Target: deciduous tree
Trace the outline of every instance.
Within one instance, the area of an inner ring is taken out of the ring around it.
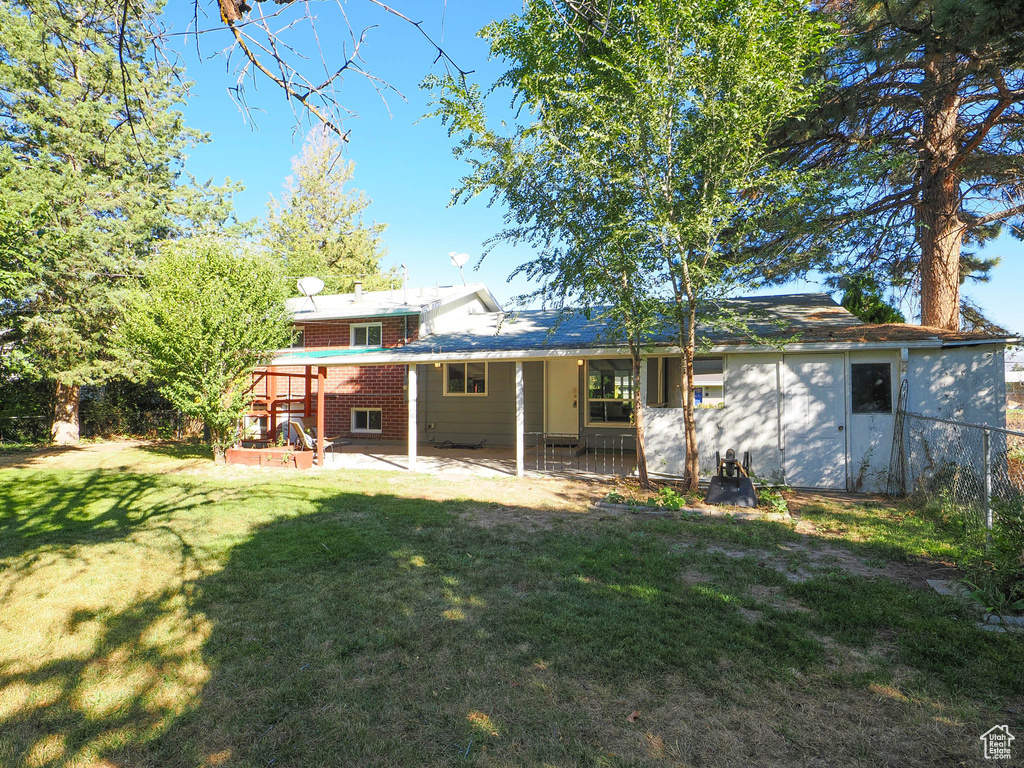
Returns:
[[[267,363],[275,350],[288,345],[292,326],[284,305],[289,284],[275,259],[240,243],[207,236],[165,243],[158,256],[145,267],[143,279],[127,298],[121,341],[125,349],[139,360],[147,374],[159,382],[159,392],[184,414],[203,419],[211,435],[215,456],[222,458],[224,450],[235,442],[240,417],[252,402],[251,373],[257,366]]]
[[[484,29],[494,54],[510,61],[511,67],[497,85],[512,89],[523,120],[506,133],[488,127],[481,92],[448,78],[438,111],[462,137],[456,151],[473,165],[459,196],[466,197],[487,191],[509,204],[511,227],[498,237],[540,245],[540,256],[520,269],[544,280],[562,299],[610,305],[601,312],[614,320],[629,345],[637,374],[640,351],[660,327],[674,328],[682,354],[688,480],[695,489],[699,473],[693,394],[693,361],[699,343],[697,327],[745,327],[723,299],[746,282],[757,266],[737,257],[737,246],[759,219],[795,186],[795,173],[773,164],[768,138],[785,121],[807,108],[817,94],[807,70],[827,42],[826,26],[795,0],[618,3],[537,2],[527,2],[524,13]],[[637,380],[635,414],[642,416],[640,387]]]

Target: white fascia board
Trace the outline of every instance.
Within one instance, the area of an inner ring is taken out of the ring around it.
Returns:
[[[1011,346],[1019,342],[1019,339],[996,339],[956,341],[946,342],[942,344],[943,348],[951,348],[971,346],[996,345],[1001,346]]]
[[[579,358],[628,357],[630,351],[625,347],[536,349],[452,352],[426,352],[414,353],[404,352],[400,347],[391,352],[377,352],[360,355],[346,354],[334,358],[328,357],[310,358],[308,362],[300,358],[288,360],[276,360],[270,365],[307,365],[320,366],[359,365],[363,366],[378,365],[423,364],[472,361],[536,361],[548,359]],[[938,339],[931,341],[814,343],[792,344],[783,348],[767,346],[739,346],[719,345],[700,350],[701,354],[723,354],[738,355],[747,354],[843,351],[862,349],[939,348],[943,344]],[[645,353],[644,357],[682,354],[679,347],[658,347],[654,351]]]

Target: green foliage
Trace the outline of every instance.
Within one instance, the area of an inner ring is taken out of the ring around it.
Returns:
[[[785,488],[774,486],[763,486],[757,491],[758,505],[767,508],[773,513],[784,514],[788,514],[788,505],[782,493]]]
[[[674,510],[678,510],[687,505],[688,501],[686,496],[670,486],[663,486],[653,498],[655,505],[659,507]]]
[[[0,328],[5,329],[7,366],[27,377],[51,380],[67,387],[100,383],[117,374],[131,374],[131,367],[113,354],[109,340],[126,291],[126,276],[136,274],[154,239],[170,236],[198,223],[217,224],[229,214],[222,189],[180,180],[185,152],[204,136],[186,127],[178,107],[188,92],[182,70],[151,54],[159,7],[129,0],[123,7],[93,0],[68,4],[45,0],[13,0],[0,5],[0,234]]]
[[[902,312],[887,302],[877,281],[870,273],[861,272],[840,278],[838,285],[843,292],[841,305],[862,321],[875,324],[894,323],[904,323],[906,319]]]
[[[381,290],[396,287],[398,279],[393,269],[383,274],[379,263],[386,253],[381,241],[386,224],[364,224],[362,217],[370,202],[363,193],[346,189],[353,176],[354,164],[343,160],[341,143],[324,128],[316,128],[309,135],[301,156],[293,159],[293,175],[288,177],[285,195],[281,201],[272,198],[268,207],[267,244],[284,261],[288,275],[295,277],[314,275],[324,279],[328,292],[349,292],[358,278],[367,290]]]
[[[1021,207],[1015,193],[1024,167],[1024,137],[1019,128],[1024,112],[1024,92],[1015,84],[1024,63],[1019,4],[985,0],[933,0],[878,3],[871,0],[822,3],[819,10],[842,26],[843,33],[822,64],[830,86],[813,113],[781,132],[779,144],[803,170],[829,170],[832,189],[819,206],[779,223],[778,237],[791,242],[808,234],[825,252],[833,275],[868,270],[881,284],[910,289],[935,254],[947,264],[942,279],[955,287],[964,279],[985,279],[997,260],[981,258],[971,251],[995,240],[1003,231],[1020,238]],[[939,237],[938,227],[942,221],[950,222],[950,238]]]
[[[677,331],[690,373],[698,318],[707,326],[744,327],[744,319],[720,300],[739,286],[745,286],[757,265],[736,258],[735,246],[763,212],[787,195],[799,177],[771,164],[767,135],[813,103],[818,89],[807,70],[828,43],[828,27],[795,0],[718,1],[682,4],[673,0],[611,5],[600,23],[573,2],[526,2],[523,14],[491,24],[482,31],[494,55],[511,63],[495,89],[511,89],[521,122],[498,129],[488,125],[485,99],[479,88],[450,77],[429,79],[439,116],[460,139],[454,151],[472,166],[455,200],[486,193],[507,205],[509,227],[495,239],[532,245],[538,256],[515,271],[543,284],[535,295],[558,305],[577,304],[599,315],[635,356],[665,324]],[[696,469],[696,437],[688,428],[687,448]],[[686,405],[692,418],[692,391]]]
[[[234,444],[240,417],[252,401],[248,379],[254,368],[268,361],[273,350],[286,346],[290,337],[290,322],[284,307],[287,283],[274,260],[239,243],[207,237],[198,237],[164,245],[155,259],[146,267],[144,279],[128,298],[123,331],[123,346],[145,366],[149,375],[160,381],[159,390],[182,414],[202,418],[210,430],[216,452]]]
[[[976,524],[970,527],[966,532],[963,551],[959,565],[965,573],[966,580],[973,588],[977,597],[990,609],[998,613],[1006,613],[1016,611],[1024,612],[1024,495],[1011,500],[995,502],[993,506],[993,528],[990,532]]]

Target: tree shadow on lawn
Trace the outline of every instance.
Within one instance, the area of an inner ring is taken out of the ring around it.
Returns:
[[[194,441],[163,441],[144,444],[138,447],[143,451],[165,457],[186,460],[202,459],[213,460],[212,449],[206,444]]]
[[[865,764],[882,755],[908,754],[922,761],[949,754],[939,719],[942,695],[1001,697],[1021,694],[1022,650],[1015,640],[977,632],[957,605],[904,585],[825,574],[796,585],[752,556],[737,558],[713,551],[675,550],[661,537],[618,522],[596,523],[591,530],[540,531],[466,526],[450,513],[452,503],[341,493],[318,501],[319,511],[262,525],[205,576],[116,610],[74,614],[62,631],[72,635],[87,626],[96,638],[90,653],[0,670],[0,764],[44,766],[91,763],[129,766],[268,765],[450,765],[459,763],[653,765],[675,753],[650,727],[696,728],[695,742],[675,746],[677,762],[712,757],[720,764],[823,754],[845,764]],[[837,726],[808,715],[807,742],[792,739],[794,701],[764,692],[807,688],[829,656],[819,632],[867,649],[883,633],[896,636],[893,658],[856,679],[834,679],[819,692],[822,697],[846,686],[863,692],[862,736],[834,739]],[[882,700],[865,686],[890,677],[896,665],[925,671],[940,694],[907,704]],[[792,609],[759,603],[750,596],[753,585],[773,589],[803,603]],[[736,736],[714,745],[720,716],[756,738],[735,754]],[[899,718],[926,709],[920,739],[892,746],[916,726]],[[624,721],[633,707],[646,713],[638,726]],[[708,578],[680,578],[697,570]]]
[[[154,519],[203,506],[246,491],[241,488],[212,487],[199,481],[166,478],[159,475],[104,469],[55,473],[28,471],[0,476],[0,558],[6,559],[31,550],[45,548],[54,549],[81,544],[93,544],[121,539]]]

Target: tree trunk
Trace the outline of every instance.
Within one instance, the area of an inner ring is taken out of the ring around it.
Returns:
[[[695,352],[695,326],[696,320],[694,303],[692,299],[688,302],[688,320],[682,358],[682,398],[684,411],[685,455],[685,481],[688,491],[697,491],[699,480],[699,449],[696,430],[693,376],[693,363]]]
[[[964,225],[959,216],[960,198],[959,182],[955,172],[950,170],[958,150],[957,129],[961,100],[955,81],[956,55],[949,53],[926,53],[924,86],[927,102],[923,119],[921,146],[919,153],[921,164],[921,195],[917,208],[918,237],[921,250],[921,321],[923,325],[955,330],[960,328],[960,259]]]
[[[55,411],[51,429],[51,440],[58,445],[72,445],[78,443],[80,436],[79,413],[79,385],[66,385],[59,382],[56,385]]]
[[[645,448],[645,433],[643,413],[643,406],[645,398],[641,385],[641,364],[639,352],[634,352],[632,356],[633,376],[633,405],[636,442],[637,473],[641,488],[648,490],[651,486],[648,471]]]

